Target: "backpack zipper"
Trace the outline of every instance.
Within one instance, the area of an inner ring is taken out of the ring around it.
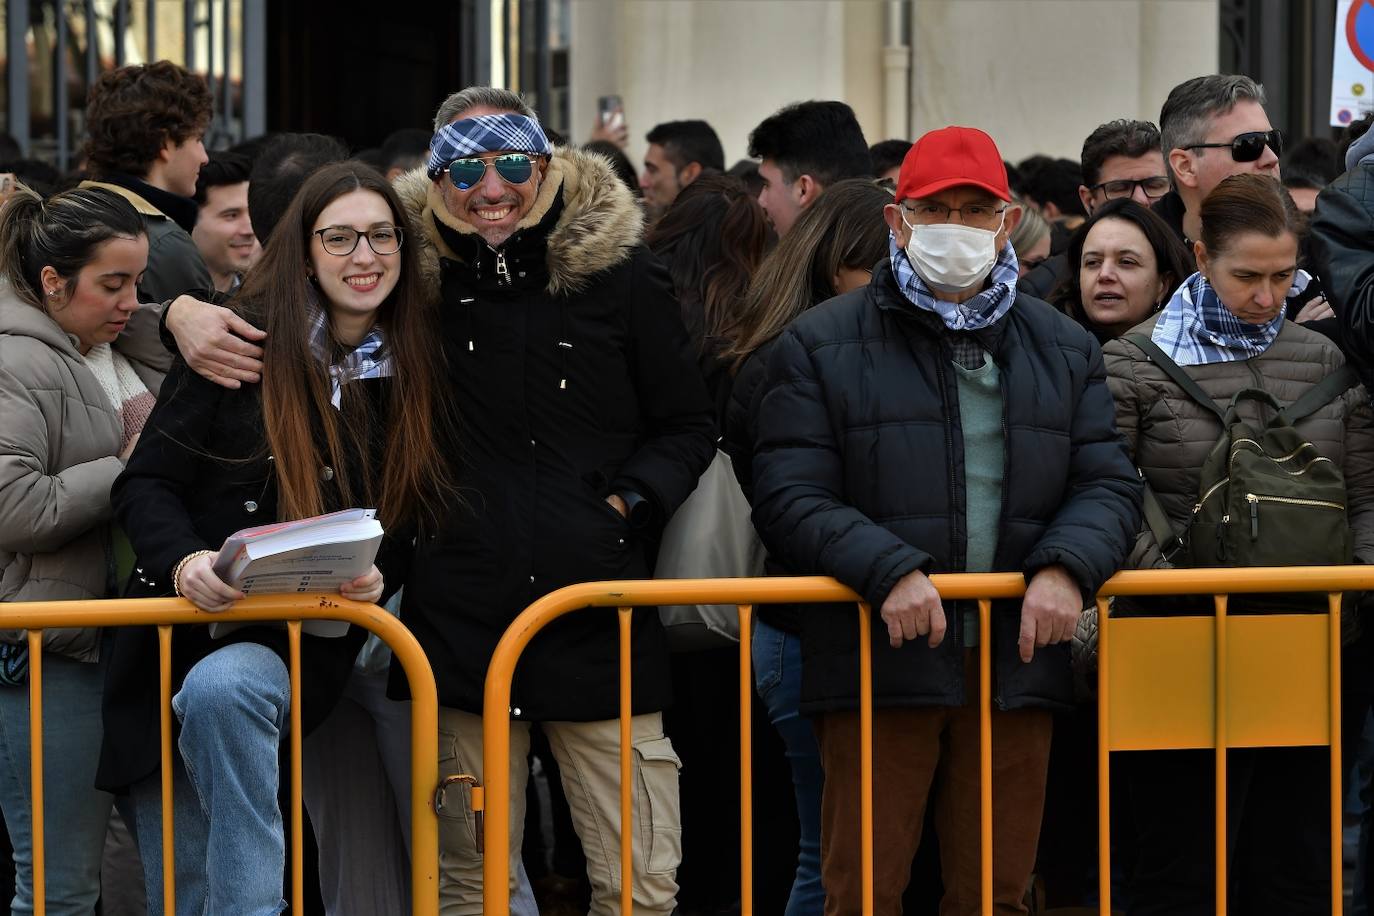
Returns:
[[[1250,506],[1251,534],[1252,541],[1258,539],[1258,507],[1261,502],[1269,502],[1281,504],[1323,508],[1344,511],[1347,506],[1332,501],[1261,495],[1247,493],[1245,497]]]

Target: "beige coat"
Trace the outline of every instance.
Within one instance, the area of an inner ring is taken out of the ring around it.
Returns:
[[[110,544],[111,484],[124,467],[119,454],[122,428],[117,414],[71,338],[46,314],[18,298],[8,287],[0,284],[0,602],[100,599],[107,597],[113,562]],[[44,642],[46,650],[93,662],[98,654],[98,630],[47,630]],[[139,312],[140,339],[147,350],[148,338],[156,339],[156,310]],[[135,360],[133,366],[150,390],[157,393],[162,373]],[[24,638],[21,630],[0,631],[0,641],[17,642]]]
[[[1103,347],[1109,383],[1117,404],[1117,422],[1132,455],[1177,530],[1184,527],[1196,502],[1203,459],[1222,433],[1219,419],[1192,400],[1132,343],[1120,337]],[[1276,340],[1266,352],[1249,360],[1185,367],[1185,371],[1222,407],[1242,388],[1264,388],[1283,404],[1291,403],[1344,363],[1344,357],[1330,339],[1292,322],[1284,322]],[[1298,423],[1297,430],[1344,471],[1349,522],[1353,530],[1356,562],[1374,563],[1374,418],[1366,390],[1360,385]],[[1146,525],[1127,563],[1127,568],[1147,568],[1168,566]],[[1240,403],[1238,414],[1253,422],[1261,421],[1260,412],[1270,410],[1251,400]],[[1158,318],[1154,318],[1132,332],[1150,335]]]

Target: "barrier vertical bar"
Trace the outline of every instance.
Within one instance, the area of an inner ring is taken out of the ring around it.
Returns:
[[[873,778],[872,614],[870,605],[861,602],[859,606],[860,720],[861,833],[862,907],[863,916],[873,916],[874,910]]]
[[[992,874],[993,858],[993,818],[991,690],[991,600],[981,598],[978,603],[979,611],[979,644],[980,810],[980,865],[981,911],[984,916],[993,916]]]
[[[290,703],[290,797],[292,830],[291,857],[292,891],[292,913],[303,913],[303,832],[304,828],[302,802],[302,728],[300,654],[301,623],[298,619],[287,622],[289,655]]]
[[[1098,771],[1098,799],[1099,895],[1101,916],[1111,916],[1111,858],[1110,777],[1110,684],[1108,636],[1109,601],[1099,598],[1096,603],[1098,616],[1097,629],[1097,663]]]
[[[622,881],[621,896],[621,913],[633,913],[633,842],[634,838],[631,790],[633,785],[632,764],[633,749],[632,744],[631,628],[633,607],[619,607],[620,673],[620,726],[621,808],[620,841]]]
[[[158,629],[159,651],[159,682],[162,839],[164,913],[168,916],[175,914],[175,867],[173,805],[173,770],[171,689],[172,685],[171,664],[172,625],[159,625]]]
[[[1332,593],[1328,595],[1329,616],[1328,627],[1329,677],[1329,738],[1331,794],[1330,803],[1332,906],[1333,916],[1341,916],[1343,905],[1343,801],[1342,704],[1341,683],[1342,669],[1341,646],[1341,625],[1342,597],[1341,593]]]
[[[751,661],[752,605],[739,605],[739,653],[740,675],[739,690],[740,756],[741,916],[753,916],[752,848],[752,668]]]
[[[29,697],[30,745],[32,880],[34,916],[44,916],[46,891],[45,880],[45,825],[43,767],[42,638],[43,630],[28,630],[27,635],[29,662]]]
[[[1227,675],[1227,595],[1214,595],[1215,617],[1214,621],[1215,643],[1215,702],[1214,742],[1215,749],[1215,892],[1217,916],[1225,916],[1227,909],[1228,870],[1227,865]]]

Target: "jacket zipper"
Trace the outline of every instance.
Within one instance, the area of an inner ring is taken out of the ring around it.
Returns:
[[[1261,502],[1268,502],[1281,504],[1323,508],[1342,511],[1346,509],[1345,505],[1331,501],[1261,495],[1247,493],[1245,497],[1249,505],[1251,525],[1251,540],[1257,540],[1259,535],[1258,526],[1258,507]]]
[[[511,286],[511,278],[505,255],[503,251],[492,249],[496,256],[495,270],[498,276],[498,283],[502,286]]]

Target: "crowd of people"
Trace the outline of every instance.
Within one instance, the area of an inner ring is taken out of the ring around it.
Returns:
[[[339,593],[395,612],[427,652],[439,691],[439,769],[482,777],[483,686],[494,647],[521,609],[562,585],[663,575],[831,575],[865,598],[874,614],[874,900],[877,913],[980,913],[978,646],[991,642],[994,913],[1096,903],[1095,809],[1094,596],[1118,569],[1374,563],[1374,117],[1285,151],[1260,86],[1245,76],[1207,75],[1180,83],[1164,100],[1158,123],[1112,119],[1084,139],[1080,161],[1037,156],[1012,165],[985,131],[955,125],[871,144],[843,101],[799,101],[762,120],[733,168],[707,121],[667,121],[648,130],[642,171],[629,162],[624,121],[601,122],[587,146],[570,145],[509,90],[470,86],[441,101],[433,122],[355,155],[333,137],[289,132],[206,153],[211,94],[202,77],[164,61],[108,71],[91,87],[82,175],[62,176],[22,160],[0,226],[0,601],[180,596],[215,614],[244,597],[215,570],[217,548],[237,529],[352,507],[375,508],[387,531],[374,567]],[[620,824],[619,637],[613,615],[586,611],[559,619],[531,640],[512,683],[510,798],[510,841],[512,914],[620,911],[620,843],[632,842],[635,912],[689,916],[739,912],[737,629],[642,607],[631,623],[633,823]],[[410,909],[409,685],[366,632],[303,637],[301,696],[292,696],[283,630],[182,626],[172,636],[176,911],[280,914],[287,845],[281,761],[294,703],[303,715],[305,804],[315,843],[311,875],[325,914],[400,913]],[[114,625],[43,633],[46,912],[66,916],[163,912],[158,632]],[[761,608],[752,635],[759,912],[835,916],[862,912],[858,650],[852,610],[790,605]],[[1229,902],[1238,914],[1330,912],[1329,767],[1324,748],[1233,749],[1228,770]],[[1214,912],[1211,751],[1122,754],[1115,770],[1114,902],[1132,916]],[[0,807],[14,854],[13,914],[34,912],[27,640],[0,630]],[[483,844],[467,787],[452,786],[439,800],[441,912],[481,913]],[[1374,638],[1356,595],[1343,619],[1343,772],[1361,788],[1365,837],[1374,823],[1359,743],[1370,708]],[[1025,599],[995,602],[986,633],[975,602],[941,600],[932,573],[1021,572]],[[1188,598],[1118,600],[1114,615],[1208,615],[1210,603]],[[1233,613],[1318,612],[1325,604],[1273,595],[1236,603]],[[1368,912],[1369,863],[1361,840],[1354,912]]]

